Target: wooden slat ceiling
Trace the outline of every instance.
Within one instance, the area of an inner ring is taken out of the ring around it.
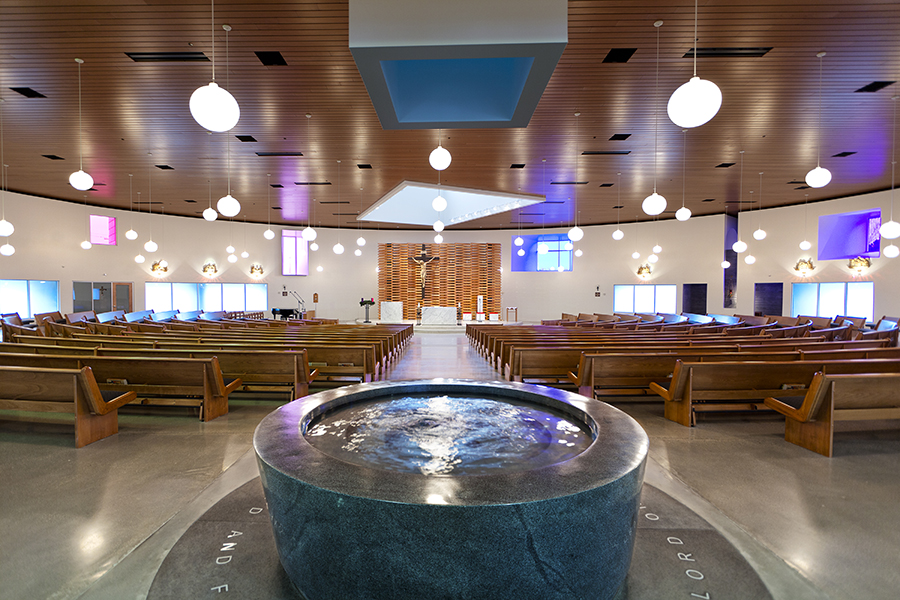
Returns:
[[[684,201],[696,216],[752,206],[779,206],[881,190],[891,188],[892,110],[899,83],[869,94],[854,91],[872,82],[900,80],[900,4],[893,0],[836,1],[702,0],[699,19],[699,48],[772,47],[762,58],[700,58],[697,74],[720,85],[724,107],[710,123],[684,133],[667,119],[665,108],[670,93],[690,78],[694,4],[689,0],[582,0],[569,2],[569,43],[527,129],[443,130],[441,141],[453,154],[453,165],[440,176],[447,185],[547,195],[552,202],[455,226],[464,229],[569,225],[579,212],[579,224],[616,223],[619,197],[622,221],[646,220],[639,206],[654,184],[654,133],[658,132],[657,188],[669,201],[668,219]],[[3,99],[3,161],[9,166],[7,189],[80,203],[85,197],[66,183],[79,161],[77,56],[82,58],[84,167],[99,185],[86,194],[89,205],[129,208],[129,173],[146,211],[152,185],[153,211],[197,218],[209,201],[227,193],[226,145],[230,145],[231,190],[244,206],[238,219],[265,223],[270,190],[272,223],[355,226],[355,215],[403,180],[438,182],[426,159],[439,140],[438,130],[383,131],[348,49],[348,5],[344,2],[298,0],[216,1],[216,79],[234,94],[243,112],[238,126],[229,133],[209,134],[191,119],[187,103],[192,91],[210,80],[211,62],[133,62],[125,52],[199,51],[212,56],[210,3],[187,0],[112,1],[4,0],[0,7],[0,95]],[[835,175],[832,183],[823,189],[802,189],[804,176],[817,163],[819,51],[825,51],[821,128],[821,161]],[[611,48],[637,48],[627,64],[602,63]],[[280,51],[288,66],[262,66],[256,51]],[[660,30],[659,96],[656,92],[656,19],[666,22]],[[628,155],[582,156],[583,151],[630,150]],[[256,152],[303,152],[303,157],[259,157]],[[32,88],[46,98],[27,98],[9,88]],[[227,74],[223,24],[231,24]],[[586,185],[551,185],[552,181],[588,181]],[[297,186],[308,181],[332,183],[328,186]],[[739,151],[745,150],[742,187]],[[626,140],[611,141],[613,134],[631,134]],[[252,136],[256,142],[241,142],[234,136]]]

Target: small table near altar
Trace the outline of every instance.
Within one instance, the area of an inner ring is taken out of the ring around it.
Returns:
[[[422,325],[456,325],[457,321],[457,307],[426,306],[421,309],[422,313],[421,321]]]

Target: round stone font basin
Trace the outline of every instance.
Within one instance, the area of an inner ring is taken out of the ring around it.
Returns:
[[[283,406],[266,417],[255,431],[254,444],[281,563],[297,589],[309,600],[468,598],[564,600],[614,598],[621,588],[630,564],[648,445],[647,436],[634,420],[609,405],[556,389],[513,383],[437,379],[432,380],[368,383],[307,396]]]

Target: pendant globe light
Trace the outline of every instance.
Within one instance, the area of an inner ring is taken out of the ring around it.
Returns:
[[[338,219],[338,241],[333,247],[333,251],[336,255],[340,255],[344,253],[344,248],[340,241],[340,230],[341,226],[340,219]],[[340,167],[341,161],[339,160],[337,161],[338,167],[338,202],[340,202],[340,180],[341,176]]]
[[[441,171],[446,169],[451,165],[452,157],[448,150],[444,149],[440,144],[441,130],[439,130],[439,142],[438,147],[433,150],[432,151],[429,156],[429,163],[436,171]]]
[[[131,226],[129,230],[125,234],[126,239],[134,241],[138,238],[138,234],[133,228],[133,174],[129,173],[129,188],[130,206]]]
[[[266,240],[271,240],[275,238],[275,233],[271,229],[271,217],[270,219],[271,209],[270,193],[271,187],[271,174],[267,172],[267,229],[264,231],[263,236]]]
[[[152,240],[152,180],[151,175],[152,171],[148,167],[148,205],[150,217],[149,232],[149,239],[144,245],[144,249],[149,253],[155,253],[158,249],[158,244]]]
[[[667,109],[670,120],[678,126],[684,128],[691,128],[700,126],[711,120],[717,113],[721,107],[722,99],[721,91],[715,83],[698,78],[696,67],[698,38],[697,34],[698,12],[698,0],[695,0],[694,38],[693,51],[693,76],[689,81],[679,87],[671,96],[668,102]]]
[[[822,58],[827,54],[824,52],[820,52],[816,55],[820,60],[820,75],[819,98],[817,134],[818,139],[817,144],[817,166],[808,172],[805,179],[808,186],[815,188],[820,188],[825,186],[831,181],[832,177],[830,171],[820,166],[821,140],[821,124],[822,102]]]
[[[308,202],[307,212],[308,222],[307,227],[303,229],[301,234],[304,240],[308,242],[314,242],[317,236],[316,230],[311,226],[309,204]],[[309,128],[310,120],[312,115],[308,112],[305,116],[307,120],[306,136],[307,140],[307,148],[309,148]],[[315,252],[318,248],[318,244],[311,244],[309,248]],[[315,210],[315,197],[312,200],[313,213]]]
[[[621,229],[620,224],[620,213],[622,205],[621,206],[620,180],[621,172],[617,172],[617,181],[616,185],[617,191],[617,228],[612,234],[612,238],[616,241],[621,241],[624,237],[624,233]]]
[[[443,241],[443,236],[440,234],[436,234],[434,237],[434,243],[439,244],[441,244]]]
[[[84,61],[76,57],[75,61],[78,65],[78,81],[79,113],[79,139],[80,161],[79,170],[71,174],[69,178],[69,182],[72,187],[80,191],[86,191],[92,188],[94,182],[92,177],[83,170],[83,138],[82,115],[81,82],[81,66]]]
[[[361,186],[360,190],[359,209],[357,213],[357,228],[360,235],[359,236],[356,241],[358,247],[359,247],[355,253],[359,257],[361,254],[361,250],[358,250],[366,245],[366,241],[361,232],[361,223],[359,219],[359,215],[361,215],[363,202],[362,197],[363,188]]]
[[[3,138],[2,99],[0,99],[0,168],[3,168],[0,172],[0,237],[8,237],[14,233],[15,229],[12,223],[5,219],[5,197],[8,175],[7,166],[4,161],[3,148]],[[5,243],[0,249],[0,254],[7,256],[11,256],[15,251],[14,247],[8,243],[8,238]]]
[[[687,129],[682,129],[683,137],[683,168],[682,181],[683,185],[682,202],[682,207],[676,211],[675,216],[678,221],[685,221],[689,220],[692,214],[691,210],[685,206],[686,172],[686,135]]]
[[[227,157],[227,178],[228,194],[219,199],[217,203],[217,211],[224,216],[229,218],[237,216],[241,210],[241,206],[238,200],[231,195],[230,174],[230,136],[226,137]]]
[[[654,186],[653,193],[644,199],[642,206],[643,211],[648,215],[653,216],[661,214],[665,209],[667,205],[666,199],[661,195],[657,193],[658,142],[659,84],[659,29],[663,23],[661,19],[652,24],[657,28],[657,50],[656,73],[655,119],[654,126]]]
[[[892,96],[893,106],[892,148],[891,173],[891,189],[890,212],[890,220],[880,226],[880,231],[881,237],[888,239],[895,239],[900,237],[900,223],[894,221],[893,216],[894,193],[895,185],[895,171],[896,161],[895,157],[896,141],[896,112],[897,100],[900,96]],[[887,247],[884,252],[887,254]],[[890,248],[895,246],[887,246]]]
[[[573,242],[577,242],[583,239],[584,233],[582,229],[578,227],[578,217],[579,213],[578,208],[578,142],[579,121],[578,118],[581,113],[577,111],[573,114],[576,118],[576,133],[575,140],[576,150],[575,173],[574,182],[575,180],[575,204],[574,202],[575,224],[568,232],[566,237]]]
[[[740,152],[741,157],[740,176],[739,199],[738,222],[738,239],[732,246],[732,250],[739,254],[747,250],[748,247],[745,241],[744,243],[740,236],[740,226],[739,219],[742,206],[742,194],[743,186],[742,182],[743,172],[743,158],[744,152],[742,149]]]
[[[199,88],[193,92],[189,104],[190,112],[197,123],[209,131],[218,132],[228,131],[236,125],[240,117],[240,109],[237,102],[230,93],[215,82],[215,49],[214,0],[211,0],[212,81],[207,85]],[[228,45],[228,33],[232,28],[228,25],[222,25],[226,33],[226,56]],[[226,59],[226,74],[228,60]]]
[[[85,240],[81,242],[80,247],[85,250],[91,249],[92,245],[90,241],[90,218],[86,200],[86,195],[84,195],[84,203],[86,223],[86,235]]]
[[[758,202],[758,208],[757,212],[758,220],[758,228],[753,234],[754,239],[760,241],[766,238],[767,234],[765,230],[762,229],[761,224],[761,219],[762,195],[762,178],[763,172],[759,172],[760,179],[759,190],[760,196]]]
[[[723,260],[720,264],[720,265],[722,269],[726,269],[730,268],[731,264],[728,260]]]
[[[804,213],[804,239],[800,242],[799,247],[802,250],[807,251],[811,249],[812,245],[808,240],[806,235],[807,231],[808,215],[808,194],[805,194]]]
[[[211,176],[208,179],[208,208],[203,211],[202,215],[205,220],[211,222],[215,221],[218,217],[218,213],[212,206]],[[208,147],[208,155],[212,154],[210,144]],[[212,134],[208,134],[210,142]]]

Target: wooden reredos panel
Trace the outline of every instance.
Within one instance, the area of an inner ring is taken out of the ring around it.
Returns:
[[[411,259],[422,254],[423,244],[403,243],[378,244],[378,285],[379,317],[381,301],[403,302],[403,319],[415,320],[417,305],[428,306],[461,306],[462,312],[476,313],[478,295],[484,296],[484,313],[499,313],[501,304],[501,243],[424,244],[425,254],[439,258],[428,264],[424,299],[421,298],[421,289],[418,282],[419,266]]]

